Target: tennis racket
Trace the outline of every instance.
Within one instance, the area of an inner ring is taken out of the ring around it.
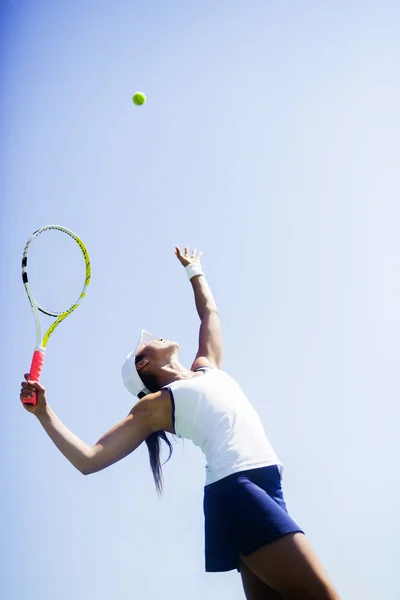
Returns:
[[[77,308],[86,294],[91,275],[90,259],[86,248],[81,239],[74,233],[68,229],[57,225],[49,225],[36,230],[29,239],[24,249],[22,261],[22,278],[33,312],[36,328],[36,345],[32,359],[29,376],[30,380],[39,381],[42,371],[47,344],[50,337],[59,324]],[[28,279],[28,255],[30,266],[33,261],[34,272],[38,273],[36,279],[37,287],[41,288],[46,302],[56,302],[58,310],[52,310],[38,303],[32,292],[31,283]],[[55,318],[44,335],[40,317],[40,313]],[[28,399],[24,399],[22,403],[36,405],[36,394]],[[53,296],[43,292],[54,291]],[[40,241],[36,240],[40,235]]]

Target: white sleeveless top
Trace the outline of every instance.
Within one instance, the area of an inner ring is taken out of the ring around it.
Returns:
[[[206,486],[229,475],[240,471],[274,465],[282,465],[268,440],[259,416],[236,381],[226,373],[218,369],[204,367],[204,374],[185,380],[176,381],[164,387],[170,392],[173,409],[173,420],[175,432],[178,437],[189,439],[202,450],[206,457]]]

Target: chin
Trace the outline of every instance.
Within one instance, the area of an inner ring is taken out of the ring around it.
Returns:
[[[175,358],[175,360],[177,360],[179,356],[180,347],[178,343],[174,341],[170,341],[169,343],[168,341],[168,352],[172,357],[172,354]]]
[[[180,347],[178,343],[174,341],[169,341],[168,343],[168,347],[177,351],[181,350],[180,349]]]

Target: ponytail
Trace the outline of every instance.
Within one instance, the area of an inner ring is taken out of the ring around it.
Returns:
[[[162,496],[163,490],[163,481],[162,466],[160,458],[161,440],[163,440],[167,445],[169,449],[169,455],[166,461],[167,463],[170,458],[173,450],[172,445],[164,431],[156,431],[146,438],[146,443],[149,453],[150,465],[152,470],[157,492],[159,496]]]
[[[161,444],[162,439],[167,445],[169,449],[169,454],[166,463],[170,458],[173,451],[172,445],[164,431],[156,431],[147,437],[146,444],[148,448],[150,463],[158,495],[162,497],[163,487],[163,481],[162,466],[160,458]],[[141,373],[140,378],[147,389],[151,392],[155,392],[159,390],[157,379],[153,374],[146,374]],[[135,356],[135,364],[144,358],[143,352]],[[146,393],[142,393],[138,395],[139,398],[143,397]]]

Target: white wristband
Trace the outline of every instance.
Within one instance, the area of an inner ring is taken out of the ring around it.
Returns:
[[[202,268],[200,264],[190,264],[185,267],[188,278],[190,280],[195,276],[204,275]]]

